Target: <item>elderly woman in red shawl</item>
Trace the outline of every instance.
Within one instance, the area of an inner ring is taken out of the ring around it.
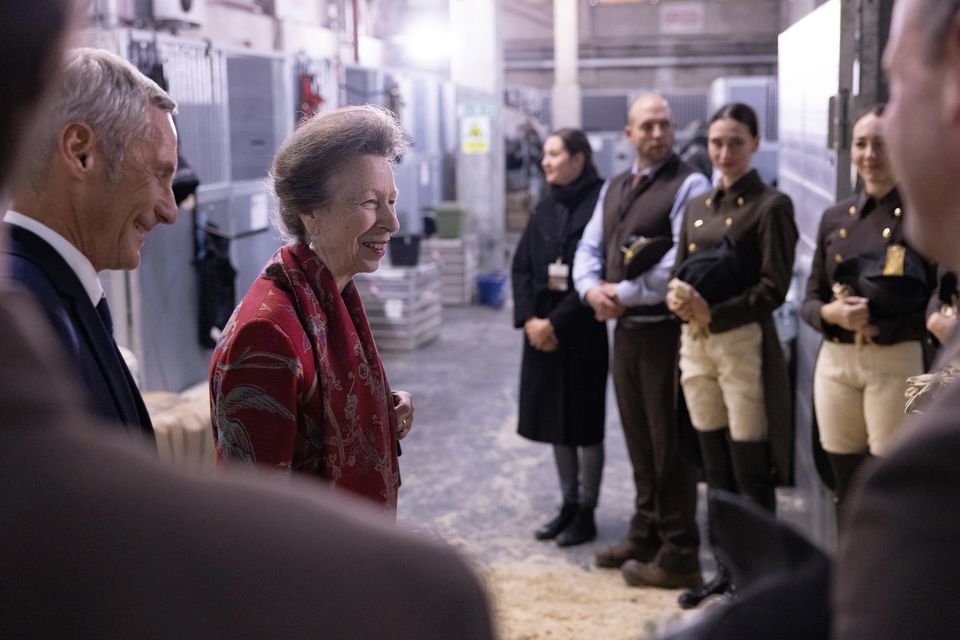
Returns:
[[[210,372],[211,411],[219,461],[255,463],[276,469],[306,473],[395,511],[399,484],[398,441],[409,433],[414,415],[410,394],[390,389],[353,277],[359,273],[377,271],[391,235],[400,228],[395,211],[397,192],[391,163],[407,145],[407,137],[393,115],[381,108],[360,105],[323,113],[307,121],[284,142],[275,159],[271,173],[279,207],[279,227],[294,241],[280,248],[248,291],[230,319],[213,354]]]

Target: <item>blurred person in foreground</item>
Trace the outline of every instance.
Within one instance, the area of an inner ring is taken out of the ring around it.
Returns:
[[[395,513],[399,486],[398,442],[409,433],[414,418],[410,394],[391,390],[353,276],[378,270],[390,237],[400,229],[395,210],[397,195],[392,163],[406,147],[407,137],[391,112],[375,106],[353,106],[319,114],[304,122],[280,147],[271,171],[279,208],[279,228],[293,241],[280,248],[251,287],[228,322],[214,352],[210,370],[211,415],[219,460],[228,463],[255,463],[279,470],[301,472],[366,498]]]
[[[571,266],[583,229],[591,217],[603,183],[593,163],[591,145],[582,131],[565,127],[551,134],[544,144],[542,166],[551,191],[536,207],[520,240],[512,264],[515,327],[524,331],[519,408],[519,434],[528,439],[552,444],[563,500],[560,512],[533,533],[540,540],[555,539],[559,547],[585,543],[596,538],[594,513],[599,497],[604,458],[603,448],[608,351],[606,324],[596,320],[591,309],[582,305],[573,284]]]
[[[140,264],[140,250],[149,232],[159,224],[174,224],[179,216],[170,185],[177,167],[177,135],[171,117],[177,105],[162,89],[122,58],[103,50],[84,48],[69,50],[64,69],[41,127],[34,132],[22,172],[12,189],[12,205],[3,220],[9,225],[11,276],[38,300],[88,392],[90,405],[99,416],[153,439],[151,420],[135,382],[114,341],[112,318],[98,273],[107,269],[134,269]]]
[[[952,525],[960,510],[960,464],[960,384],[949,385],[920,417],[907,419],[901,435],[882,458],[871,461],[861,474],[850,497],[846,529],[837,558],[833,593],[834,635],[838,640],[923,638],[927,640],[956,638],[960,627],[960,609],[953,605],[960,597],[960,545]],[[884,131],[899,188],[910,216],[904,221],[907,240],[923,255],[952,271],[960,270],[960,227],[955,189],[960,177],[960,0],[899,0],[894,6],[890,37],[883,59],[892,89],[884,117]],[[940,362],[955,362],[960,354],[960,340],[954,332],[941,352]]]
[[[282,483],[226,472],[211,478],[171,469],[87,412],[82,387],[36,300],[0,277],[0,505],[0,634],[5,637],[188,638],[444,638],[493,638],[486,597],[464,562],[449,550],[421,541],[390,526],[376,510],[295,480]],[[72,3],[62,0],[0,3],[0,55],[10,63],[0,69],[0,132],[5,143],[0,153],[0,185],[8,179],[15,151],[31,134],[30,122],[45,86],[55,82]],[[6,231],[0,233],[0,247],[7,242]]]

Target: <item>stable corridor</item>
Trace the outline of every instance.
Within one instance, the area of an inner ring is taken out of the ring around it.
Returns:
[[[618,571],[596,569],[591,561],[595,547],[616,542],[624,533],[632,510],[633,492],[631,476],[611,385],[608,389],[606,464],[597,516],[598,538],[592,543],[565,549],[533,539],[532,531],[555,512],[560,500],[551,446],[527,441],[515,433],[521,333],[513,328],[510,308],[471,307],[445,307],[441,338],[415,352],[383,354],[391,386],[412,391],[416,409],[416,428],[404,442],[401,463],[402,484],[398,512],[400,525],[447,541],[468,556],[488,583],[505,639],[604,637],[613,640],[647,638],[682,614],[675,604],[678,591],[626,587]]]

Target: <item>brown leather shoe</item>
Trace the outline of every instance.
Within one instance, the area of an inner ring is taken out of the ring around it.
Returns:
[[[654,562],[641,563],[635,560],[628,560],[621,566],[621,572],[627,584],[631,586],[649,586],[670,589],[697,589],[703,585],[702,575],[699,570],[687,573],[679,573],[665,570],[658,564]]]
[[[640,562],[650,562],[656,557],[658,549],[652,545],[648,546],[640,546],[628,538],[618,543],[601,549],[595,553],[595,563],[598,567],[611,568],[620,568],[627,560],[636,560]]]

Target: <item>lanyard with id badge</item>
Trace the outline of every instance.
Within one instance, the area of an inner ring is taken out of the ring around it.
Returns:
[[[547,286],[548,290],[556,292],[567,292],[569,287],[568,284],[570,269],[569,265],[563,263],[560,257],[556,261],[548,265],[548,279]]]

